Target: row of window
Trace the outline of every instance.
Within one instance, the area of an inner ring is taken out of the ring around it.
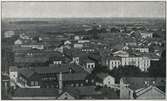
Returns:
[[[31,86],[38,86],[38,81],[31,81]]]

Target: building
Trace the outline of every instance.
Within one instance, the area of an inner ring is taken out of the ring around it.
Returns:
[[[147,32],[140,32],[140,34],[142,37],[143,38],[152,38],[153,37],[153,33]]]
[[[82,48],[83,46],[83,44],[79,43],[75,43],[74,46],[74,48]]]
[[[135,51],[138,51],[142,53],[149,53],[149,49],[150,48],[146,47],[137,46],[135,47],[130,48]]]
[[[114,67],[118,68],[121,64],[121,58],[119,57],[110,57],[106,59],[106,62],[107,68],[108,66],[111,71]]]
[[[147,77],[125,77],[120,79],[120,99],[165,99],[165,86],[166,84],[165,85],[165,81],[166,83],[165,78],[161,78]]]
[[[89,59],[90,58],[84,58],[80,59],[80,65],[83,66],[84,69],[89,72],[92,72],[95,67],[95,62],[94,61]]]
[[[138,67],[142,70],[140,71],[147,71],[150,66],[150,59],[148,57],[140,56],[131,56],[127,57],[122,57],[121,60],[121,64],[122,66],[131,65]]]
[[[112,88],[115,84],[115,78],[105,73],[100,73],[96,75],[96,85],[99,86],[104,86],[111,87]]]
[[[7,38],[13,37],[15,34],[15,32],[13,31],[8,31],[4,32],[4,37]]]
[[[23,44],[22,40],[18,39],[14,42],[15,45],[19,45]]]

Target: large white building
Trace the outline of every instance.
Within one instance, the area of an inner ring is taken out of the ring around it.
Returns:
[[[118,68],[116,67],[123,66],[132,65],[140,68],[142,72],[143,71],[147,71],[147,70],[150,66],[150,59],[147,57],[139,56],[141,57],[128,56],[130,57],[113,57],[109,58],[106,60],[106,64],[109,68],[111,71],[114,67]]]

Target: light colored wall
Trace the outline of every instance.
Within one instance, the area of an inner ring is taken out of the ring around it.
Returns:
[[[115,83],[115,78],[111,77],[112,76],[108,76],[103,80],[103,84],[108,86],[116,84]]]

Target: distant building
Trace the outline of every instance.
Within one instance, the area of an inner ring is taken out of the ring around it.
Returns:
[[[129,56],[131,57],[122,57],[121,60],[121,64],[122,66],[131,65],[138,67],[143,71],[147,71],[150,66],[150,59],[147,57],[139,57],[131,56],[133,57]]]
[[[143,53],[146,52],[144,53],[149,53],[149,48],[148,47],[144,47],[136,46],[137,47],[132,47],[132,50],[138,51]]]
[[[87,58],[82,59],[84,58],[82,58],[80,61],[80,63],[86,71],[91,72],[92,72],[92,71],[95,67],[95,62],[94,61]]]
[[[145,77],[128,77],[126,78],[121,78],[120,83],[120,99],[144,99],[146,100],[151,99],[149,100],[154,99],[165,99],[165,78],[161,78]]]
[[[74,48],[82,48],[83,46],[83,44],[77,43],[75,43],[74,46]]]
[[[13,37],[15,34],[15,32],[13,31],[7,31],[4,33],[4,37],[7,38]]]
[[[130,65],[138,67],[143,71],[147,71],[151,64],[150,60],[151,62],[150,58],[143,56],[131,56],[131,55],[127,57],[126,58],[123,54],[124,57],[115,56],[111,56],[105,59],[105,64],[111,71],[114,67],[118,68],[116,67],[123,66],[129,66]]]
[[[140,34],[142,37],[143,38],[152,38],[153,37],[153,33],[147,32],[140,32]]]
[[[109,68],[111,71],[115,66],[116,68],[119,67],[121,64],[121,58],[119,57],[109,57],[108,59],[107,57],[106,64]]]
[[[117,51],[113,53],[111,53],[115,56],[124,57],[128,57],[129,55],[129,53],[125,51],[120,50],[118,51]]]
[[[17,39],[14,43],[15,45],[19,45],[23,44],[23,41],[19,39]]]
[[[74,40],[80,40],[80,37],[78,36],[74,36]]]

